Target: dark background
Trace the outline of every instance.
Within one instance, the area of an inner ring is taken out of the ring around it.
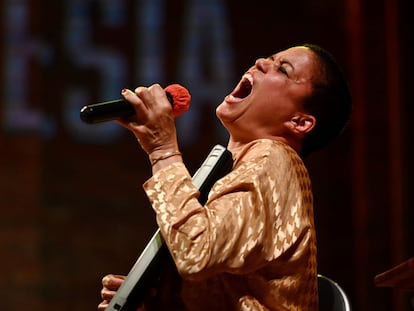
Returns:
[[[0,231],[0,297],[2,310],[95,310],[98,303],[101,277],[108,273],[126,274],[156,228],[154,217],[140,185],[151,175],[148,159],[128,132],[113,141],[85,142],[74,135],[65,124],[67,116],[62,111],[64,93],[69,85],[83,85],[91,92],[90,101],[73,108],[76,116],[81,105],[111,99],[100,97],[102,73],[93,69],[81,70],[63,42],[67,1],[1,1],[1,69],[3,74],[11,59],[5,47],[10,30],[4,21],[9,15],[12,4],[23,3],[26,10],[27,36],[45,44],[44,58],[32,56],[33,42],[27,39],[14,53],[27,53],[26,93],[30,109],[42,112],[45,117],[33,127],[29,121],[7,117],[7,113],[14,104],[4,94],[16,82],[2,74],[1,80],[0,185],[1,202]],[[408,0],[319,0],[311,1],[297,0],[283,1],[257,0],[250,2],[229,0],[222,1],[229,33],[227,44],[231,47],[232,76],[231,91],[243,73],[260,56],[264,56],[294,44],[308,42],[320,44],[335,55],[348,77],[353,93],[355,107],[352,122],[344,135],[328,148],[313,155],[306,160],[313,181],[315,200],[315,218],[318,236],[319,272],[339,282],[348,294],[355,310],[411,310],[412,293],[374,286],[374,276],[413,256],[414,214],[412,189],[414,170],[411,118],[413,111],[410,91],[413,81],[413,32],[412,10]],[[91,39],[95,45],[115,48],[127,62],[126,83],[135,86],[145,82],[136,81],[139,39],[135,21],[142,1],[121,1],[127,9],[123,24],[109,28],[102,25],[100,8],[103,1],[86,1],[93,35]],[[165,83],[176,83],[180,58],[179,45],[186,8],[192,1],[168,1],[165,6],[164,42]],[[199,140],[181,147],[190,170],[195,170],[215,143],[223,141],[215,134],[214,103],[202,115]],[[209,45],[204,47],[207,57],[216,47]],[[191,85],[193,95],[205,85]],[[13,127],[14,122],[28,126]],[[120,89],[116,89],[115,98],[119,96]]]

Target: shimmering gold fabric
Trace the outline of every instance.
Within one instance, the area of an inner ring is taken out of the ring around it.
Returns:
[[[313,218],[313,201],[310,182],[307,171],[298,155],[288,146],[280,142],[263,139],[252,142],[236,155],[233,170],[214,185],[205,206],[200,205],[197,200],[198,192],[192,183],[190,175],[182,163],[176,163],[160,171],[144,184],[144,188],[156,213],[157,221],[183,280],[179,286],[175,285],[172,291],[178,291],[186,307],[175,308],[171,305],[169,310],[227,310],[317,310],[317,291],[316,242]]]

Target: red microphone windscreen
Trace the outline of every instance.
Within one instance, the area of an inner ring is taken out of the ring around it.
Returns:
[[[191,96],[188,90],[184,87],[178,84],[171,84],[165,88],[165,91],[172,97],[173,103],[173,113],[174,117],[178,117],[189,109],[191,98]]]

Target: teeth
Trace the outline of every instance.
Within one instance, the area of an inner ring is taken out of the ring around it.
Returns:
[[[249,81],[252,86],[253,84],[253,78],[251,74],[250,73],[246,73],[243,77]]]

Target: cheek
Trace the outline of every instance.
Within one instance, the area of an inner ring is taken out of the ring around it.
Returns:
[[[270,103],[265,107],[262,107],[262,109],[257,109],[261,112],[256,114],[257,125],[265,130],[269,133],[276,135],[281,135],[286,131],[285,127],[296,113],[296,111],[291,103],[283,100]]]
[[[251,105],[248,110],[246,114],[243,118],[248,121],[255,126],[262,127],[266,127],[266,128],[274,126],[278,121],[278,112],[274,104],[269,100],[265,101],[262,101],[256,105]]]

